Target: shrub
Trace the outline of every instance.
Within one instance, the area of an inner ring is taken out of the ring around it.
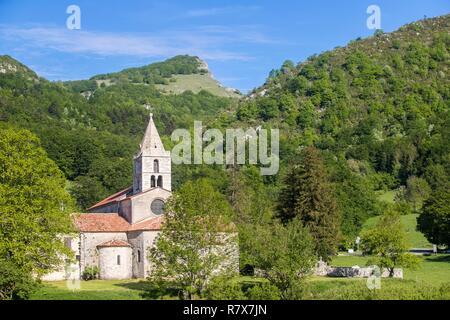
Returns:
[[[261,283],[263,284],[253,286],[246,292],[246,296],[247,296],[249,300],[280,300],[281,298],[281,294],[278,288],[275,286],[269,283]]]
[[[8,260],[0,259],[0,300],[24,300],[28,299],[31,294],[36,290],[38,286],[38,282],[34,280],[30,272],[25,271],[24,269],[20,267]]]
[[[398,40],[393,40],[392,43],[392,48],[396,49],[400,49],[401,47],[401,42]]]
[[[205,297],[209,300],[245,300],[246,298],[241,285],[238,281],[224,277],[216,277],[209,285],[205,293]]]
[[[402,280],[382,281],[381,289],[369,290],[366,286],[366,281],[356,282],[344,287],[333,287],[332,289],[322,292],[317,292],[313,295],[313,299],[336,300],[450,300],[450,283],[444,284],[440,286],[433,286],[422,283],[418,283]]]
[[[86,267],[82,274],[82,279],[86,281],[94,280],[98,278],[99,270],[97,266],[88,266],[90,267]]]
[[[216,277],[209,285],[205,293],[204,298],[211,300],[280,300],[282,297],[279,289],[274,285],[268,282],[262,282],[260,283],[240,281],[238,278]]]

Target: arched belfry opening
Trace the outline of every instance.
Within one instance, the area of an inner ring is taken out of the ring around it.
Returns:
[[[155,176],[151,176],[151,188],[152,188],[156,187],[156,183]]]
[[[160,172],[159,165],[159,160],[154,160],[154,166],[153,164],[154,170],[155,173],[159,173]]]
[[[157,186],[162,188],[163,186],[163,177],[161,176],[159,176],[157,182]]]

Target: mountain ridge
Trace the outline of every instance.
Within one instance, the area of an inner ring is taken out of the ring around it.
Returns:
[[[98,86],[103,85],[107,86],[119,83],[127,82],[137,84],[141,84],[154,85],[164,93],[173,94],[180,94],[189,90],[195,93],[205,90],[215,95],[224,97],[239,98],[241,94],[238,90],[231,88],[227,88],[213,77],[206,62],[196,56],[182,55],[178,55],[160,62],[151,63],[143,66],[124,69],[118,72],[96,75],[88,79],[91,81],[96,81]]]

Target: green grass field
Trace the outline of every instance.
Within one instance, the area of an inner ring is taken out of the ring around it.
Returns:
[[[175,80],[174,82],[170,81],[168,85],[157,85],[157,88],[163,90],[168,93],[179,94],[185,91],[189,90],[195,93],[197,93],[202,90],[205,90],[215,95],[223,97],[239,98],[240,96],[236,93],[225,90],[225,88],[220,86],[219,82],[218,82],[207,74],[193,74],[191,75],[175,75],[170,78]]]
[[[401,221],[406,232],[408,241],[411,248],[432,248],[432,244],[430,244],[422,233],[416,230],[417,220],[418,214],[407,215],[401,216]],[[378,216],[374,217],[368,219],[364,225],[362,230],[372,227],[378,222],[379,218]]]
[[[42,288],[32,296],[32,300],[140,300],[162,298],[159,296],[149,293],[150,286],[147,282],[140,280],[106,281],[97,280],[86,282],[82,281],[80,290],[73,291],[67,288],[66,282],[48,282],[43,284]],[[392,279],[383,279],[382,282],[386,288],[403,288],[410,289],[419,284],[423,284],[432,288],[436,288],[445,283],[450,282],[450,255],[436,255],[438,256],[421,257],[422,262],[419,270],[404,270],[404,280]],[[309,294],[306,298],[315,299],[324,299],[333,298],[333,294],[338,294],[339,290],[344,289],[356,289],[360,290],[364,289],[367,279],[336,278],[324,277],[309,277],[308,282]],[[336,266],[353,266],[355,265],[364,266],[368,259],[367,257],[355,256],[338,256],[333,259],[331,265]],[[262,279],[252,277],[239,277],[238,281],[243,282],[257,282]],[[163,299],[174,299],[174,296],[164,296]]]
[[[417,282],[424,282],[431,285],[439,285],[443,283],[450,282],[450,255],[444,255],[420,256],[422,261],[418,270],[404,270],[404,280],[413,280]],[[366,265],[368,257],[358,256],[336,256],[330,265],[337,266],[353,266],[357,265],[361,267]]]
[[[47,282],[32,296],[31,300],[142,300],[147,285],[145,282],[136,280],[127,280],[123,281],[115,280],[95,280],[91,281],[81,281],[80,290],[69,290],[65,281],[51,282]]]
[[[401,221],[407,234],[407,238],[409,242],[410,248],[432,248],[432,246],[421,232],[419,232],[416,230],[418,214],[413,214],[409,215],[405,215],[401,216]],[[397,190],[391,190],[379,194],[378,199],[384,202],[393,204]],[[367,220],[363,226],[363,230],[370,227],[374,226],[378,221],[380,217],[372,217]]]

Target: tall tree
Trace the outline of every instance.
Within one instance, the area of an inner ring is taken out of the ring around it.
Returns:
[[[164,224],[161,232],[156,241],[156,246],[151,249],[149,256],[153,266],[150,276],[151,282],[163,288],[174,288],[178,290],[181,298],[192,300],[203,295],[211,278],[219,274],[227,273],[233,269],[237,270],[238,265],[233,266],[233,250],[237,250],[237,241],[234,227],[227,218],[231,216],[231,209],[225,198],[213,188],[207,180],[191,181],[182,186],[171,198],[167,203]]]
[[[300,163],[292,167],[285,180],[285,186],[280,194],[277,215],[284,224],[290,221],[297,216],[309,230],[315,241],[315,245],[318,256],[325,260],[329,260],[330,256],[335,254],[337,245],[340,235],[340,214],[335,200],[334,193],[328,180],[326,170],[318,150],[313,147],[309,147],[303,150]]]
[[[69,211],[72,205],[72,201],[65,189],[66,180],[54,162],[48,158],[46,152],[41,148],[39,139],[28,131],[24,130],[6,129],[0,131],[0,258],[8,261],[26,274],[33,274],[42,275],[60,264],[61,253],[70,254],[59,235],[72,232]]]
[[[449,186],[440,188],[433,192],[431,196],[424,204],[421,213],[417,219],[418,223],[417,227],[419,231],[423,232],[430,242],[439,245],[444,245],[450,248],[450,195]]]

